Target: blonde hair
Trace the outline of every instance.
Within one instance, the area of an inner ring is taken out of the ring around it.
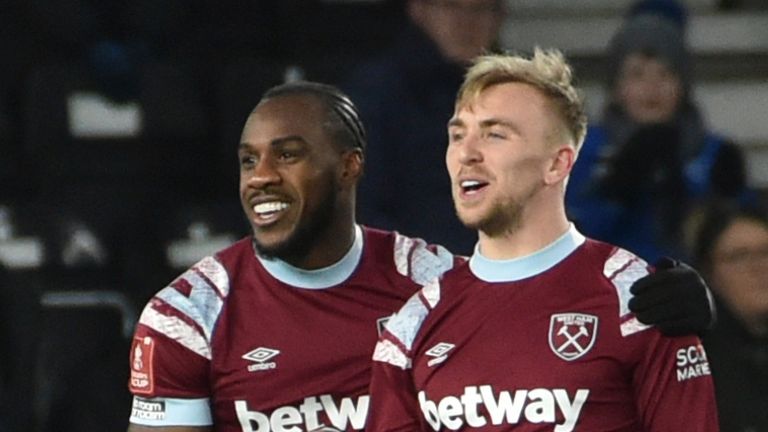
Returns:
[[[457,95],[456,106],[461,107],[468,105],[484,91],[495,85],[514,82],[528,84],[542,91],[555,104],[568,131],[573,139],[576,150],[580,148],[586,135],[587,121],[583,99],[580,93],[572,84],[572,70],[561,52],[555,49],[543,50],[537,47],[531,59],[519,55],[505,54],[496,54],[480,56],[474,60]]]

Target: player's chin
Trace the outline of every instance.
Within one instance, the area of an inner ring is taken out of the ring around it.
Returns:
[[[277,258],[281,258],[286,254],[288,250],[292,249],[291,244],[291,232],[275,233],[264,234],[256,232],[253,237],[256,250],[261,257],[269,259]]]
[[[473,212],[458,210],[457,215],[461,223],[467,228],[473,230],[480,230],[484,226],[485,222],[485,218],[481,215],[476,212]]]

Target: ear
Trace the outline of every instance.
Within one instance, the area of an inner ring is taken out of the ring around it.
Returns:
[[[556,151],[544,176],[544,181],[546,185],[553,185],[563,181],[567,178],[571,171],[576,158],[576,151],[574,147],[570,145],[561,145]]]
[[[362,151],[356,148],[344,152],[342,155],[342,161],[340,166],[339,179],[342,185],[355,185],[363,173],[364,159]]]

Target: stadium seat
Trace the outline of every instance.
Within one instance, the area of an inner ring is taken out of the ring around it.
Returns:
[[[35,432],[52,432],[118,430],[126,430],[130,406],[130,396],[127,389],[127,369],[126,364],[131,337],[137,317],[132,303],[124,294],[112,291],[80,291],[44,292],[41,297],[42,316],[41,335],[37,345],[37,363],[34,388]]]
[[[24,110],[24,153],[31,166],[29,178],[37,180],[40,193],[33,201],[38,210],[34,216],[40,219],[52,248],[52,260],[46,271],[55,279],[83,288],[95,285],[118,286],[134,297],[137,304],[146,301],[144,290],[157,289],[163,252],[154,221],[164,218],[173,209],[190,199],[213,196],[211,155],[216,149],[208,141],[210,123],[192,81],[175,66],[161,63],[142,65],[136,92],[130,99],[114,100],[93,71],[80,63],[47,64],[36,69],[28,81]]]
[[[4,101],[0,97],[0,154],[3,154],[0,158],[0,202],[7,203],[17,202],[23,195],[22,192],[24,183],[22,179],[23,170],[21,157],[19,149],[21,147],[17,141],[12,125],[12,121],[10,116],[6,114]]]
[[[29,432],[34,421],[33,409],[34,385],[34,376],[36,361],[36,343],[40,335],[41,309],[39,305],[39,294],[42,289],[34,274],[8,270],[0,263],[0,429],[4,432]]]
[[[160,238],[163,248],[163,255],[160,260],[163,264],[164,277],[156,285],[145,291],[144,296],[147,298],[166,285],[187,269],[204,257],[211,255],[245,236],[248,231],[247,223],[242,213],[236,194],[233,190],[228,199],[201,201],[192,201],[178,208],[159,221],[158,231],[162,233]]]

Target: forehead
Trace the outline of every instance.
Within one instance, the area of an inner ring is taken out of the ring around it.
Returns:
[[[314,95],[283,95],[261,102],[247,119],[243,132],[241,142],[246,143],[256,143],[293,135],[303,137],[307,142],[321,141],[328,138],[324,127],[326,119],[322,104]]]
[[[542,92],[531,85],[519,82],[512,82],[493,85],[474,96],[457,104],[455,116],[461,119],[475,117],[482,121],[484,117],[497,116],[528,117],[532,115],[547,115],[548,100]]]

